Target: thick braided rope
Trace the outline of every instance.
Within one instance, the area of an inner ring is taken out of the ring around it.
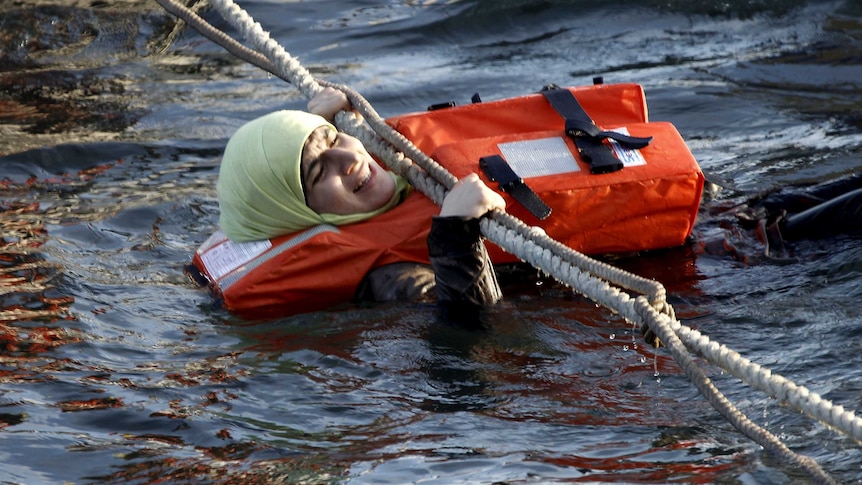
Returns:
[[[775,436],[751,421],[731,403],[724,396],[714,385],[699,366],[698,367],[669,323],[672,319],[655,311],[642,296],[633,300],[633,310],[649,323],[650,327],[662,341],[667,344],[675,360],[686,374],[688,378],[709,401],[713,407],[721,413],[726,420],[748,437],[782,459],[795,464],[820,483],[835,484],[839,483],[830,476],[811,458],[794,453]]]
[[[784,402],[857,440],[862,440],[862,419],[840,405],[836,405],[803,387],[750,361],[731,349],[684,325],[668,314],[670,328],[688,348],[705,357],[707,361],[726,370],[736,377],[766,393],[770,396]],[[643,312],[635,312],[627,307],[628,295],[622,293],[565,260],[544,249],[530,239],[512,241],[517,232],[508,232],[498,236],[502,248],[522,259],[530,261],[536,268],[554,276],[591,299],[618,313],[629,321],[648,324],[655,334],[659,335],[649,320],[644,320]],[[498,229],[489,224],[485,229],[492,233]]]
[[[742,433],[780,458],[795,465],[822,483],[836,483],[813,459],[793,453],[774,435],[751,421],[717,389],[701,369],[697,366],[681,341],[667,321],[676,321],[673,317],[659,312],[642,296],[635,299],[563,260],[540,247],[531,240],[512,241],[510,237],[518,234],[509,231],[502,239],[504,249],[524,258],[535,256],[535,267],[554,275],[563,282],[574,288],[582,288],[581,292],[606,308],[613,310],[628,321],[637,322],[647,322],[651,329],[669,348],[675,360],[684,371],[689,379],[707,399],[714,408]],[[484,219],[480,224],[488,224],[488,231],[495,231]]]
[[[291,56],[246,12],[231,0],[210,0],[211,4],[215,7],[223,18],[227,21],[266,58],[270,60],[277,71],[283,74],[289,82],[295,86],[308,100],[319,92],[322,88],[313,77],[296,59]]]
[[[307,72],[299,66],[297,62],[288,56],[267,34],[261,36],[255,31],[262,31],[259,24],[253,23],[249,18],[244,22],[239,22],[242,27],[234,26],[246,36],[257,36],[263,40],[258,41],[257,45],[268,52],[275,58],[280,67],[276,67],[269,65],[265,67],[259,62],[249,61],[279,75],[282,79],[288,80],[298,86],[305,86],[306,91],[299,89],[307,96],[311,96],[319,90],[322,83],[315,83],[313,80],[304,82],[296,78],[299,76],[306,76],[310,77]],[[575,278],[571,277],[571,273],[566,273],[559,279],[598,302],[611,309],[615,309],[628,319],[635,321],[639,320],[633,312],[627,311],[619,311],[620,307],[618,297],[625,301],[629,301],[629,296],[615,288],[611,288],[604,282],[591,276],[587,273],[579,269],[574,270]],[[417,170],[410,160],[405,158],[402,153],[394,152],[395,160],[401,162],[401,169],[408,168],[408,179],[410,179],[412,184],[422,187],[427,186],[431,189],[429,192],[423,191],[427,195],[439,203],[445,195],[445,189],[440,191],[440,185],[436,180]],[[546,248],[535,251],[523,251],[508,244],[502,244],[500,247],[509,248],[514,252],[516,251],[522,254],[521,258],[529,262],[532,260],[536,262],[535,267],[542,269],[548,273],[554,275],[555,271],[560,272],[559,256],[555,255],[548,257],[548,249]],[[632,274],[634,283],[628,283],[634,286],[650,286],[653,291],[652,293],[648,290],[643,292],[652,295],[649,305],[654,313],[657,310],[666,312],[665,318],[669,318],[674,321],[672,314],[672,308],[664,302],[664,289],[660,284],[648,285],[642,285],[640,280],[653,283]],[[600,263],[594,270],[602,274],[609,274],[613,278],[618,278],[620,277],[612,266]],[[516,227],[523,223],[505,213],[494,213],[495,218],[502,218],[508,223],[510,227]],[[722,400],[726,402],[726,400],[716,389],[709,395],[705,394],[714,406],[719,406]],[[806,462],[813,462],[809,459],[801,460],[791,459],[814,476],[818,476],[817,470],[808,470],[811,466]],[[367,104],[364,99],[354,93],[353,97],[349,92],[348,96],[354,104],[354,106],[359,106],[363,103]],[[443,172],[444,177],[437,177],[447,181],[446,185],[451,186],[453,178],[444,169],[440,168]],[[348,118],[343,120],[349,125],[352,120],[355,129],[360,123],[355,117],[351,119],[348,114]],[[531,255],[536,254],[544,255],[545,261],[550,261],[550,264],[541,264],[538,259]],[[486,218],[483,222],[485,232],[492,232],[493,226],[489,226]],[[558,242],[551,240],[542,234],[533,234],[541,240],[543,235],[545,239],[550,240],[554,245],[562,246]],[[721,409],[727,409],[728,404],[731,410],[729,414],[738,413],[728,401]],[[273,71],[281,72],[287,69],[291,69],[296,67],[300,68],[292,71],[293,75],[291,73],[283,74],[279,74]],[[391,146],[382,146],[377,149],[380,151],[393,151]],[[369,105],[370,110],[365,111],[370,112],[374,115],[368,117],[372,119],[380,119]],[[166,6],[165,8],[183,19],[185,13],[180,14]],[[242,10],[234,5],[232,6],[236,8],[231,9],[234,13],[245,14]],[[413,149],[408,151],[414,151],[423,157],[425,156],[411,145],[408,140],[407,145]],[[764,430],[757,428],[761,432],[754,434],[759,435],[773,436]],[[200,27],[194,23],[190,22],[188,23],[200,31]],[[157,0],[164,6],[164,1],[169,3],[173,0]],[[369,145],[380,138],[375,136],[373,140],[369,140]],[[771,449],[774,447],[762,443],[756,440],[762,445]],[[775,452],[780,456],[783,454],[779,448]],[[821,470],[819,473],[821,478],[826,475]],[[709,392],[698,386],[702,393]],[[720,399],[715,400],[715,392]],[[220,40],[215,42],[225,45]],[[732,424],[739,420],[732,420]],[[522,250],[525,246],[521,245],[520,247]],[[579,254],[570,250],[568,252]],[[521,229],[522,236],[525,232]],[[655,298],[660,294],[661,298]],[[445,179],[448,174],[449,180]],[[231,2],[220,2],[226,4]],[[641,298],[642,302],[647,300]],[[494,238],[489,237],[493,242]],[[228,37],[229,41],[234,41]],[[354,101],[354,97],[359,98]],[[819,414],[811,413],[815,416]],[[590,259],[583,256],[586,260]],[[751,423],[751,426],[757,426]],[[651,328],[654,326],[650,323]],[[750,431],[745,434],[749,435]],[[624,277],[620,279],[628,279]],[[676,353],[680,353],[678,349]],[[826,407],[821,405],[821,408]]]
[[[862,420],[852,412],[839,405],[835,405],[818,394],[794,383],[782,376],[774,373],[751,361],[733,350],[686,326],[675,320],[671,320],[670,325],[675,334],[683,341],[687,348],[701,355],[708,361],[726,370],[736,377],[776,399],[793,407],[857,440],[862,441]]]

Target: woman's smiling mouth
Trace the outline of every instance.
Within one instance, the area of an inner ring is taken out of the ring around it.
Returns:
[[[371,180],[372,179],[373,171],[369,169],[369,170],[366,176],[360,181],[359,185],[355,188],[353,192],[356,193],[363,189]]]

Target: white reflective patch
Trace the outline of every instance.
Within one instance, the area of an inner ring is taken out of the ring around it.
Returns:
[[[581,171],[578,165],[562,137],[552,137],[539,139],[502,143],[498,145],[502,155],[512,167],[516,174],[525,179],[535,177],[575,172]],[[625,167],[646,165],[646,161],[639,150],[627,148],[610,139],[611,146],[615,154],[622,162]],[[628,130],[624,127],[611,130],[618,133],[629,135]]]
[[[498,145],[502,155],[511,166],[514,172],[524,179],[528,178],[581,171],[578,164],[562,137],[552,137],[539,139],[502,143]]]
[[[614,151],[617,158],[621,160],[625,168],[628,167],[641,165],[645,165],[646,161],[639,150],[626,148],[622,146],[617,142],[613,140],[610,140],[612,148]],[[610,131],[627,135],[630,134],[626,128],[622,127],[611,130]]]
[[[227,240],[208,249],[200,256],[211,277],[217,280],[241,266],[247,263],[264,252],[272,246],[271,242],[267,240],[251,242],[237,243]]]

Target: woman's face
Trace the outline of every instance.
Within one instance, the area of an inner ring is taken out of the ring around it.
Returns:
[[[336,131],[326,126],[321,126],[310,135],[303,148],[300,171],[308,207],[320,214],[327,213],[344,215],[374,211],[385,205],[392,197],[395,191],[395,183],[391,176],[370,156],[360,141],[353,137]]]

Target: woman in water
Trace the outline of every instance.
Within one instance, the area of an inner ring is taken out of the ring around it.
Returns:
[[[229,140],[222,160],[217,188],[220,208],[220,227],[228,238],[236,242],[269,239],[322,224],[344,225],[372,218],[398,205],[411,189],[403,179],[381,167],[356,138],[336,130],[331,121],[338,111],[352,109],[342,91],[327,88],[308,102],[308,111],[277,111],[246,123]],[[479,228],[479,219],[490,210],[506,208],[503,198],[484,184],[476,174],[462,178],[445,197],[438,216],[433,218],[427,242],[431,266],[407,262],[390,264],[373,269],[365,277],[356,292],[358,299],[380,301],[424,299],[436,289],[438,300],[479,306],[497,302],[501,295],[495,272],[484,246]]]

